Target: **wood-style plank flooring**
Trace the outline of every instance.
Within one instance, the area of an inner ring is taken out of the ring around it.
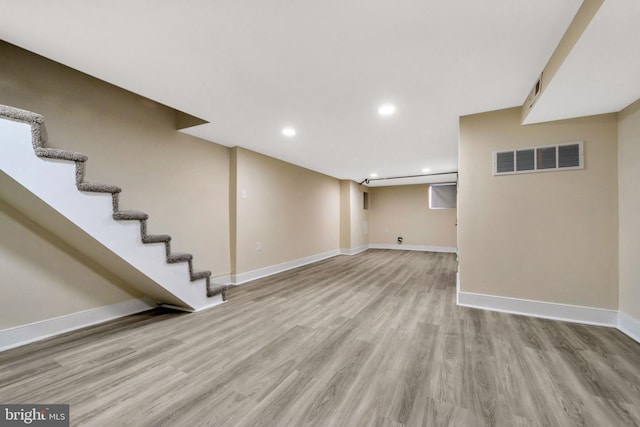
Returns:
[[[0,353],[0,403],[69,403],[72,425],[103,426],[304,426],[635,426],[640,425],[640,345],[615,329],[558,322],[459,307],[455,305],[455,255],[449,254],[379,250],[371,250],[355,256],[340,256],[231,289],[228,303],[201,313],[187,314],[158,309]]]

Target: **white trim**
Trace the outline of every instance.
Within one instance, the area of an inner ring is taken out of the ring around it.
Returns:
[[[462,306],[521,315],[572,322],[596,325],[614,327],[618,326],[618,312],[614,310],[539,301],[464,292],[458,292],[458,305]]]
[[[211,284],[218,285],[228,285],[232,283],[232,276],[228,274],[226,275],[214,277],[211,277],[210,282],[211,280]]]
[[[457,253],[457,248],[453,247],[437,246],[411,245],[386,244],[370,244],[369,247],[371,249],[385,249],[402,250],[419,251],[434,252],[453,253]]]
[[[6,350],[24,345],[57,335],[114,319],[152,309],[158,306],[150,299],[145,297],[133,299],[118,303],[61,316],[3,330],[0,330],[0,351]]]
[[[231,284],[236,285],[242,284],[251,281],[285,271],[299,267],[316,262],[339,255],[341,251],[338,249],[333,250],[310,256],[258,269],[251,271],[230,276],[231,278]]]
[[[193,309],[187,308],[170,304],[166,304],[162,303],[159,306],[159,307],[177,311],[185,312],[189,313],[193,313],[196,311]]]
[[[345,248],[341,248],[340,250],[340,254],[343,255],[355,255],[363,252],[369,249],[369,245],[368,244],[359,247],[347,249]]]
[[[211,298],[212,300],[208,305],[200,307],[196,311],[196,309],[187,308],[163,303],[158,306],[178,311],[193,313],[217,306],[225,303],[220,295],[216,295],[215,297]]]
[[[640,320],[636,319],[621,311],[618,311],[618,323],[617,328],[622,332],[639,343],[640,343]]]

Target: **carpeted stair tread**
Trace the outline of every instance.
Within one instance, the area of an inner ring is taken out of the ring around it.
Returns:
[[[226,292],[228,287],[227,285],[224,285],[212,288],[211,288],[207,290],[207,297],[211,297],[222,294],[222,297],[223,301],[226,301]]]
[[[0,116],[16,121],[20,122],[35,123],[39,124],[44,122],[44,117],[36,113],[18,108],[5,105],[0,105]]]
[[[191,261],[193,257],[191,254],[185,253],[174,253],[167,256],[167,262],[170,263],[175,263],[186,262]]]
[[[190,276],[191,281],[194,281],[207,278],[211,276],[211,271],[204,270],[202,271],[193,271]]]
[[[77,184],[77,188],[81,191],[95,192],[106,193],[110,193],[112,194],[121,192],[121,188],[117,186],[108,184],[93,183],[87,182],[84,182]]]
[[[87,156],[81,153],[71,151],[52,148],[39,147],[35,148],[35,152],[38,157],[42,157],[47,158],[73,161],[77,161],[84,162],[88,160]]]
[[[118,211],[113,213],[113,220],[144,220],[148,219],[148,214],[140,211],[128,210],[130,211]]]
[[[147,244],[154,243],[166,243],[171,241],[171,236],[167,235],[147,235],[142,238],[143,243]]]

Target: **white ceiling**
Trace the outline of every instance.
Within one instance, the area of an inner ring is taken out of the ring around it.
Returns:
[[[640,98],[640,0],[605,0],[590,23],[528,115],[525,123],[532,123],[586,116],[619,111]]]
[[[420,174],[425,167],[433,173],[457,171],[458,116],[521,105],[581,4],[581,0],[462,0],[452,1],[418,0],[317,1],[253,0],[153,0],[94,2],[80,0],[0,1],[0,38],[119,86],[211,122],[186,132],[228,146],[240,146],[343,179],[362,180],[374,172],[383,177]],[[615,15],[598,24],[598,15],[558,76],[558,89],[575,90],[573,77],[582,71],[580,64],[588,64],[589,74],[582,74],[582,87],[597,75],[611,48],[600,38],[609,35],[608,44],[633,35],[634,47],[640,32],[628,26],[610,34],[612,19],[624,19],[625,14],[609,3],[625,3],[637,16],[638,0],[607,0],[603,9]],[[602,81],[590,113],[602,112],[597,109],[619,109],[640,96],[639,91],[624,85],[631,79],[629,71],[619,85],[625,97],[608,98]],[[398,110],[392,117],[379,117],[376,110],[383,101],[395,104]],[[552,115],[579,114],[570,96]],[[295,127],[298,135],[289,139],[279,132],[285,126]],[[542,95],[551,96],[555,83]],[[638,66],[638,49],[632,62]]]

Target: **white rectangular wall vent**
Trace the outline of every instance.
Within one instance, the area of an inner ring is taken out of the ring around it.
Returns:
[[[457,183],[444,183],[442,184],[431,184],[429,187],[429,209],[452,209],[457,207]]]
[[[555,145],[534,147],[494,152],[493,159],[493,175],[499,175],[539,172],[565,170],[580,169],[584,169],[584,145],[583,141]]]

